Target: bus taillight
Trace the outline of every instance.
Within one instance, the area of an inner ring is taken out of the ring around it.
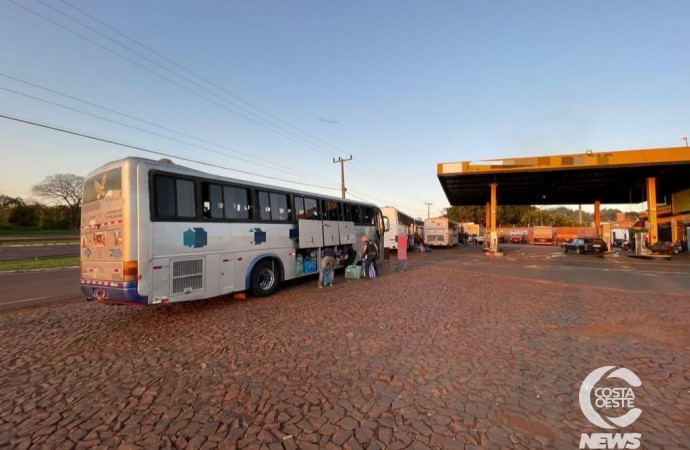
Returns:
[[[123,263],[123,281],[137,281],[138,277],[138,261],[128,261]]]

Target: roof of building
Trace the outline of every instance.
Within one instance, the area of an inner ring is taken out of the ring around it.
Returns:
[[[451,206],[472,205],[483,205],[490,200],[490,183],[497,183],[497,204],[502,205],[558,205],[589,204],[595,202],[621,204],[646,202],[646,178],[652,177],[656,178],[658,198],[690,187],[690,149],[685,147],[606,152],[575,154],[443,163],[437,164],[437,175]]]

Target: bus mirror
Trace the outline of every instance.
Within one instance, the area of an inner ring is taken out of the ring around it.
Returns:
[[[384,216],[383,215],[384,223],[384,231],[386,232],[390,231],[390,223],[388,217]]]

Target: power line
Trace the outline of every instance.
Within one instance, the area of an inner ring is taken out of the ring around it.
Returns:
[[[38,2],[86,28],[144,59],[174,75],[220,99],[261,120],[295,137],[296,138],[306,142],[311,145],[310,143],[299,136],[267,120],[235,103],[232,102],[220,96],[214,92],[177,73],[121,43],[65,13],[41,0],[35,0]]]
[[[63,3],[78,11],[97,22],[138,45],[179,68],[227,94],[239,100],[261,112],[274,119],[286,125],[295,130],[300,132],[313,139],[337,150],[342,152],[342,150],[298,128],[255,105],[205,78],[166,57],[160,53],[143,44],[97,18],[87,13],[81,9],[64,0],[59,0]]]
[[[324,154],[333,155],[302,138],[230,101],[188,79],[115,40],[41,0],[35,0],[40,3],[118,45],[195,86],[271,125],[299,139],[304,142],[298,142],[280,133],[278,134],[306,147]],[[288,123],[201,76],[166,57],[145,45],[121,32],[113,27],[64,0],[59,0],[63,3],[138,45],[214,87],[237,99],[280,122],[313,139],[337,150],[342,151],[341,149],[310,134]],[[352,168],[384,189],[391,189],[378,181],[378,176],[365,165],[358,165]],[[275,132],[271,129],[246,117],[239,113],[225,108],[234,113],[263,127]],[[138,64],[137,65],[179,86],[184,87]],[[94,42],[56,23],[51,21],[61,27],[76,34],[90,42]],[[103,46],[95,44],[117,55],[122,56]],[[217,104],[211,100],[186,88],[187,90]],[[50,20],[34,12],[37,15],[49,21]],[[127,58],[122,57],[128,61],[137,64]]]
[[[87,101],[68,95],[0,73],[0,76],[5,77],[24,84],[56,94],[103,110],[168,131],[218,147],[226,149],[234,153],[258,160],[263,164],[277,167],[274,170],[290,171],[297,175],[310,177],[320,179],[326,183],[330,183],[330,181],[274,163],[253,156],[239,151],[235,149],[208,141],[165,127],[107,108],[103,107]],[[4,90],[19,95],[66,109],[120,125],[177,142],[204,150],[250,163],[257,164],[256,162],[234,156],[205,147],[193,144],[167,136],[106,118],[87,112],[33,96],[6,88],[0,87],[0,90]]]
[[[259,174],[251,172],[196,160],[159,151],[149,149],[91,135],[79,132],[72,131],[58,127],[44,124],[0,113],[0,118],[3,118],[14,121],[60,132],[77,136],[132,149],[144,152],[177,159],[198,164],[221,169],[245,174],[273,180],[331,190],[339,190],[335,188],[306,183],[293,181]]]
[[[214,104],[245,119],[294,142],[316,151],[322,150],[298,141],[277,131],[238,112],[229,108],[222,104],[191,89],[142,65],[131,59],[100,44],[85,36],[62,25],[18,3],[14,0],[8,0],[13,4],[73,34],[131,63],[189,92]],[[221,97],[222,100],[229,102]],[[331,154],[325,153],[331,156]]]
[[[167,77],[144,66],[121,54],[98,43],[93,40],[22,5],[13,0],[8,0],[17,6],[93,44],[100,48],[121,58],[130,63],[155,75],[189,92],[245,119],[307,148],[331,156],[332,154],[306,141],[302,138],[260,117],[253,113],[186,78],[107,36],[67,14],[39,0],[40,3],[96,33],[163,69],[226,102],[246,112],[299,139],[298,141],[282,133],[248,117]],[[292,126],[281,120],[289,126],[309,136],[334,148],[338,148]],[[377,179],[378,175],[374,175],[371,179],[380,186],[393,192],[389,187],[379,183]],[[352,168],[369,178],[367,174],[357,166]],[[275,118],[275,116],[269,114],[248,102],[241,100],[248,104]],[[220,89],[235,97],[240,98],[221,88]],[[184,69],[202,79],[204,79],[188,70]],[[118,31],[119,34],[124,34]]]

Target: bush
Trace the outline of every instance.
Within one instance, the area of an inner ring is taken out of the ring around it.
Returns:
[[[70,223],[68,219],[56,219],[43,217],[41,219],[39,228],[42,230],[70,230]]]
[[[9,215],[8,220],[9,224],[17,225],[21,227],[36,227],[39,223],[39,215],[37,209],[31,206],[25,206],[24,205],[13,208]]]

